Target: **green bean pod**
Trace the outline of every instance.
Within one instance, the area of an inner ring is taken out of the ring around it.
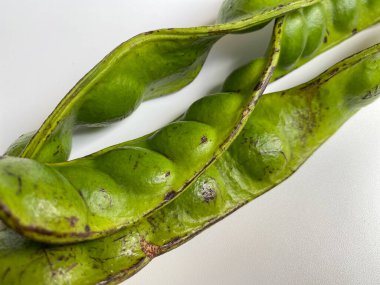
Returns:
[[[133,111],[142,101],[158,97],[176,91],[190,83],[199,72],[213,44],[228,33],[248,31],[261,24],[290,11],[316,3],[321,0],[275,0],[270,8],[247,11],[246,18],[242,20],[209,26],[180,29],[162,29],[141,34],[121,44],[107,56],[77,83],[45,121],[37,132],[22,137],[6,152],[11,155],[34,159],[43,162],[60,162],[68,159],[71,147],[73,127],[77,125],[101,126],[125,117]]]
[[[213,135],[210,128],[208,135],[202,135],[197,141],[207,141],[202,147],[205,155],[188,156],[180,170],[172,165],[170,161],[158,156],[156,152],[145,152],[141,147],[151,150],[158,150],[161,155],[172,157],[174,161],[183,158],[183,146],[187,147],[187,153],[198,153],[190,151],[197,146],[183,143],[180,149],[175,143],[170,145],[172,133],[178,133],[172,129],[177,129],[178,122],[156,134],[152,145],[149,138],[135,142],[131,145],[125,143],[121,148],[128,146],[128,150],[114,149],[110,154],[102,152],[98,153],[99,158],[87,158],[63,165],[57,165],[59,172],[65,176],[72,186],[59,181],[61,191],[54,191],[72,193],[73,197],[69,195],[65,198],[53,199],[57,201],[68,200],[70,197],[77,201],[74,207],[73,202],[64,204],[63,208],[53,217],[47,216],[45,222],[39,219],[39,223],[35,222],[40,215],[38,211],[27,210],[22,206],[23,195],[18,195],[11,204],[19,210],[15,212],[7,207],[7,211],[16,213],[9,214],[3,211],[2,216],[11,225],[27,236],[41,241],[61,243],[93,238],[110,232],[135,221],[171,200],[178,193],[183,191],[217,156],[205,158],[211,154],[215,146],[209,145],[215,141],[209,138],[220,134],[229,129],[224,125],[219,125],[218,121],[226,121],[224,115],[210,119],[215,121],[209,123],[220,126]],[[265,59],[259,59],[234,73],[226,82],[224,90],[228,91],[245,93],[259,80],[259,76],[265,65]],[[325,30],[325,15],[321,11],[322,3],[307,8],[301,9],[295,13],[314,15],[308,22],[317,24],[304,29],[308,34],[315,34],[313,30]],[[190,119],[201,122],[210,118],[200,118],[209,115],[210,110],[204,102],[214,100],[207,98],[193,105],[190,110],[186,119]],[[282,34],[288,35],[292,33],[290,27],[297,26],[298,19],[291,14],[286,17]],[[379,16],[375,13],[371,19],[362,17],[363,27],[377,21]],[[126,208],[136,201],[135,210],[128,213],[122,213],[117,209]],[[236,96],[229,94],[223,102],[232,106]],[[338,33],[336,29],[331,29],[330,36],[337,39],[339,34],[344,39],[347,35]],[[281,40],[282,48],[291,45],[291,41]],[[195,123],[198,132],[206,132],[202,125]],[[56,193],[46,192],[42,197],[55,197]],[[190,132],[192,125],[182,124],[185,131]],[[330,8],[324,11],[333,11],[336,3],[330,2]],[[133,164],[140,163],[145,166],[131,169]],[[293,42],[303,43],[304,37],[297,38]],[[187,135],[178,140],[189,142]],[[29,220],[19,221],[21,216],[26,216]],[[146,169],[156,169],[156,172],[150,170],[145,177]],[[331,41],[331,47],[339,40]],[[42,184],[44,189],[49,189],[48,185]],[[120,195],[127,192],[131,197]],[[142,199],[151,201],[141,204]],[[197,111],[193,115],[193,108],[203,111]],[[123,165],[116,170],[114,165]],[[318,24],[323,24],[322,28],[317,29]],[[140,190],[137,197],[135,188]],[[205,150],[207,143],[211,149]],[[284,58],[282,51],[279,60]],[[321,46],[316,49],[325,50]],[[30,187],[28,192],[34,191]],[[119,202],[113,205],[114,200]],[[111,174],[107,169],[112,169]],[[19,186],[14,183],[13,187]]]
[[[223,139],[228,137],[228,132],[237,134],[233,129],[218,124],[218,120],[231,124],[224,117],[204,118],[210,112],[209,105],[213,99],[208,98],[194,104],[185,119],[196,121],[196,124],[175,123],[150,138],[145,138],[132,144],[110,149],[112,153],[104,152],[98,153],[97,158],[92,157],[57,166],[59,176],[36,164],[36,173],[44,172],[46,176],[36,176],[37,181],[45,181],[42,183],[32,182],[44,190],[37,200],[55,200],[55,204],[50,206],[52,216],[46,215],[44,220],[40,219],[40,211],[34,211],[35,203],[24,203],[25,195],[21,195],[19,190],[15,192],[16,196],[10,199],[7,193],[10,187],[27,188],[26,197],[38,188],[19,186],[19,178],[23,175],[7,175],[17,184],[3,186],[6,195],[2,197],[4,210],[0,214],[7,223],[26,235],[37,240],[62,243],[94,238],[118,229],[135,221],[168,202],[185,189],[223,150],[234,137],[229,138],[225,145]],[[230,86],[239,85],[237,92],[249,92],[249,85],[256,84],[259,77],[243,70],[252,79],[248,81],[239,71],[230,78],[225,86],[225,91],[236,91]],[[319,4],[294,12],[301,13],[305,10],[316,19],[315,23],[324,23]],[[293,26],[297,26],[298,19],[291,14],[286,17],[283,33],[288,36]],[[224,95],[226,105],[237,106],[240,96]],[[185,152],[174,143],[171,136],[183,133],[180,139],[187,148]],[[263,69],[264,60],[257,60],[249,66],[257,74]],[[192,144],[185,143],[198,136],[200,132],[204,132],[198,141],[202,142],[201,149]],[[206,129],[206,125],[198,124],[202,119],[217,128]],[[122,208],[129,208],[134,202],[139,204],[131,211],[121,211]],[[312,34],[318,25],[310,28],[307,34]],[[229,108],[225,109],[230,111],[229,118],[233,118],[234,111]],[[51,185],[59,185],[58,190],[52,191]],[[282,44],[285,48],[291,44],[282,40]],[[184,153],[189,154],[186,161],[182,160]],[[250,83],[243,88],[242,80]],[[114,164],[123,165],[115,170]],[[46,177],[58,176],[51,181]],[[301,43],[305,37],[293,42]],[[149,199],[149,204],[140,202]],[[134,167],[141,162],[142,166]],[[172,157],[167,159],[161,155]],[[235,126],[241,124],[235,121]],[[182,125],[178,131],[178,124]],[[137,196],[135,190],[139,189]],[[193,125],[197,130],[193,130]]]
[[[45,164],[30,159],[6,157],[0,161],[0,216],[4,222],[24,235],[37,241],[60,244],[97,238],[111,233],[135,222],[166,204],[185,189],[208,167],[218,158],[238,135],[265,89],[273,73],[279,57],[282,22],[280,17],[273,33],[273,45],[259,82],[246,92],[236,93],[220,93],[205,97],[192,104],[187,112],[179,119],[151,135],[106,149],[89,156],[69,162]]]
[[[278,79],[313,58],[353,35],[380,21],[380,1],[346,0],[322,0],[320,3],[291,12],[286,15],[283,28],[284,29],[281,44],[282,49],[279,62],[272,80]],[[227,0],[224,3],[218,20],[228,22],[243,18],[246,13],[254,7],[265,9],[272,5],[272,1],[246,0]],[[253,82],[259,78],[260,72],[260,68],[256,68],[262,64],[263,59],[260,58],[253,61],[235,72],[226,82],[223,91],[236,91],[252,84],[246,77],[249,76]],[[244,79],[241,74],[245,74]]]
[[[380,92],[380,46],[379,44],[337,64],[317,78],[308,83],[286,91],[269,94],[262,97],[242,132],[227,151],[182,195],[168,205],[132,226],[112,235],[96,240],[77,244],[61,246],[49,246],[29,241],[11,230],[4,227],[0,232],[0,279],[2,284],[20,285],[33,283],[46,284],[116,284],[136,273],[155,257],[179,246],[205,229],[239,208],[272,188],[288,177],[302,165],[308,157],[346,121],[360,109],[375,100]]]
[[[356,0],[351,1],[337,0],[322,0],[321,3],[295,11],[286,16],[284,37],[281,44],[284,50],[280,55],[280,62],[273,78],[280,77],[303,64],[316,55],[321,53],[354,34],[379,21],[380,16],[380,3],[376,1],[365,2]],[[30,142],[31,138],[35,136],[35,132],[21,136],[7,151],[8,155],[31,158],[35,157],[34,151],[40,147],[37,157],[38,161],[53,162],[63,161],[68,158],[71,148],[72,126],[79,122],[71,120],[73,116],[67,115],[68,122],[61,124],[53,124],[54,116],[59,116],[66,108],[78,110],[78,106],[82,104],[81,110],[89,110],[93,112],[106,106],[111,113],[113,108],[99,101],[91,99],[90,93],[82,91],[76,97],[83,97],[85,101],[80,100],[73,102],[75,100],[64,98],[68,100],[67,107],[55,110],[37,133],[39,137]],[[224,1],[219,17],[218,22],[227,23],[233,23],[246,20],[251,17],[258,17],[259,13],[264,13],[280,3],[276,0],[270,2],[249,0],[231,1]],[[262,65],[263,59],[259,59],[243,67],[251,70],[252,82],[257,81],[260,75],[261,69],[256,67]],[[227,81],[224,91],[237,91],[233,84]],[[137,105],[132,108],[123,103],[117,106],[126,106],[126,114],[132,111]],[[107,57],[110,58],[118,50],[122,49],[122,46],[129,46],[127,41]],[[347,14],[352,16],[345,21],[336,20]],[[132,53],[140,48],[139,44],[136,48],[127,49],[127,54]],[[146,97],[156,97],[165,93],[165,87],[160,94]],[[33,150],[24,155],[26,147]],[[240,73],[238,70],[236,77],[241,81]],[[42,130],[47,126],[51,129],[46,132]],[[190,79],[185,76],[184,80],[188,83]],[[234,82],[241,88],[241,82]],[[76,114],[88,112],[79,110]],[[98,65],[108,66],[104,62]],[[33,143],[34,141],[36,146],[28,146]],[[98,124],[106,123],[99,120]],[[112,76],[106,80],[112,80]],[[117,88],[117,84],[111,83]],[[150,81],[147,78],[144,82]]]
[[[303,3],[298,1],[226,0],[220,11],[217,26],[186,29],[159,30],[147,35],[142,34],[121,45],[112,52],[79,82],[44,123],[38,131],[20,137],[7,151],[8,155],[33,158],[43,162],[57,162],[67,160],[71,149],[71,139],[73,126],[78,124],[101,125],[126,116],[136,108],[141,101],[160,96],[177,90],[189,83],[198,73],[206,57],[207,52],[214,42],[227,32],[247,32],[260,27],[267,20],[298,7],[306,6],[318,1]],[[354,34],[372,25],[380,20],[380,1],[344,0],[322,0],[319,4],[301,8],[287,16],[282,44],[284,50],[280,56],[280,62],[273,79],[280,77],[303,64],[316,55],[321,53]],[[136,74],[135,69],[138,64],[151,67],[142,73]],[[251,72],[252,79],[257,81],[261,70]],[[259,64],[254,62],[245,67],[252,70]],[[236,91],[227,82],[225,91]],[[168,54],[177,55],[181,60],[173,60]],[[152,53],[156,56],[141,57],[141,55]],[[209,38],[204,34],[207,29],[210,36],[215,35]],[[185,38],[194,32],[193,38]],[[79,119],[90,116],[91,120]],[[199,36],[204,41],[195,41]],[[181,59],[186,54],[186,62]]]
[[[276,72],[276,78],[301,65],[309,58],[317,53],[322,52],[340,42],[343,38],[347,38],[371,25],[371,24],[380,20],[380,2],[375,3],[361,0],[322,0],[321,2],[311,7],[300,9],[289,14],[288,17],[293,18],[291,22],[285,24],[285,31],[283,39],[284,48],[282,52],[284,56],[279,63],[279,68]],[[295,38],[300,39],[295,42]]]

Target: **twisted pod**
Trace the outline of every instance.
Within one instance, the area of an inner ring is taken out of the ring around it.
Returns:
[[[183,117],[149,136],[104,150],[84,158],[64,163],[45,165],[34,160],[6,157],[0,161],[0,217],[10,226],[31,238],[41,241],[62,243],[95,238],[117,230],[136,221],[172,200],[177,194],[181,192],[224,152],[244,125],[269,81],[278,60],[282,20],[279,20],[274,33],[273,50],[269,57],[267,66],[258,84],[251,87],[251,92],[237,93],[221,93],[203,98],[194,103]]]
[[[176,122],[148,137],[107,149],[91,156],[68,163],[52,165],[54,170],[58,170],[58,175],[50,167],[46,168],[35,162],[28,162],[29,167],[21,167],[26,161],[16,161],[10,166],[4,161],[4,179],[0,199],[2,207],[0,214],[8,224],[30,238],[51,243],[62,243],[95,238],[109,233],[134,222],[167,203],[183,190],[222,153],[235,137],[252,107],[243,108],[250,105],[241,97],[256,85],[264,88],[262,84],[257,85],[258,75],[262,72],[265,59],[259,59],[234,73],[225,83],[225,91],[241,92],[237,94],[221,94],[203,99],[193,105],[181,122]],[[327,10],[333,16],[334,8],[342,2],[325,1],[321,4],[303,9],[297,13],[312,15],[319,15],[318,11],[324,11],[322,19],[314,22],[324,24],[319,30],[327,31],[333,40],[314,46],[314,55],[335,44],[352,33],[340,33],[341,28],[331,21],[325,21]],[[292,14],[286,17],[284,27],[281,31],[283,48],[298,42],[288,40],[298,19]],[[355,13],[356,26],[360,28],[372,24],[368,17],[358,17],[359,13]],[[372,23],[378,21],[379,15],[372,12]],[[315,34],[313,30],[310,25],[303,34]],[[227,114],[220,112],[218,103],[222,105]],[[44,207],[35,207],[44,200]],[[305,61],[305,56],[294,63]],[[30,204],[30,197],[34,197],[34,202]],[[252,103],[258,99],[254,95]],[[360,6],[362,10],[369,7]],[[33,169],[33,173],[28,172]]]
[[[380,3],[374,0],[370,1],[356,0],[349,1],[343,0],[298,1],[228,0],[223,3],[218,19],[219,25],[186,29],[164,29],[139,35],[121,45],[112,52],[80,81],[61,102],[37,132],[33,132],[22,136],[8,149],[7,154],[10,155],[36,159],[42,162],[57,162],[67,160],[70,153],[72,132],[75,125],[103,125],[126,116],[134,110],[143,101],[176,91],[191,82],[198,73],[212,45],[225,34],[231,32],[246,32],[259,28],[269,20],[284,13],[297,9],[287,16],[281,45],[284,49],[280,56],[280,61],[273,79],[280,77],[303,64],[311,58],[330,48],[345,39],[379,21],[380,17]],[[252,81],[258,81],[264,60],[260,59],[245,67],[251,70]],[[236,91],[234,86],[227,84],[227,91]],[[141,66],[148,67],[139,72]],[[238,70],[236,78],[241,78]]]
[[[283,33],[281,41],[281,50],[279,62],[272,80],[276,79],[283,76],[298,67],[304,64],[312,58],[332,47],[360,31],[380,21],[380,1],[370,1],[354,0],[350,1],[342,0],[321,0],[320,3],[290,12],[286,15],[283,27]],[[259,78],[260,74],[260,67],[265,61],[261,58],[255,60],[233,73],[230,78],[225,84],[223,91],[234,91],[244,89],[246,84],[247,87]],[[224,12],[220,16],[225,21],[233,21],[240,18],[245,13],[254,7],[259,7],[264,8],[272,2],[262,1],[264,3],[259,4],[255,1],[249,0],[229,0],[224,3]],[[251,81],[247,79],[251,77]]]
[[[9,154],[37,160],[41,162],[58,162],[67,160],[70,152],[73,128],[77,125],[98,126],[123,118],[133,111],[142,101],[158,97],[178,90],[193,80],[199,72],[213,44],[222,37],[228,33],[249,31],[263,23],[290,11],[316,3],[320,0],[275,0],[264,8],[257,8],[247,12],[244,18],[236,21],[224,22],[216,25],[183,29],[164,29],[141,34],[120,45],[98,64],[83,78],[77,83],[45,121],[37,132],[22,136],[7,152]]]
[[[296,88],[263,96],[241,133],[226,152],[184,193],[170,204],[132,226],[107,237],[78,244],[62,246],[49,246],[29,241],[5,227],[0,232],[0,280],[6,284],[24,284],[36,281],[40,284],[115,284],[129,277],[146,265],[151,259],[176,247],[185,242],[206,228],[255,198],[269,190],[292,174],[327,139],[347,120],[361,108],[373,101],[380,92],[380,46],[379,44],[337,64],[315,79]]]

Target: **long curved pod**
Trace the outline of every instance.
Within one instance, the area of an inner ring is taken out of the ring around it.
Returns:
[[[145,266],[155,257],[179,246],[229,214],[271,189],[296,171],[318,147],[325,141],[347,120],[359,110],[376,99],[380,92],[380,45],[376,45],[337,64],[315,79],[305,84],[286,91],[265,95],[259,103],[242,132],[223,156],[202,175],[184,194],[167,206],[133,226],[105,238],[78,244],[62,246],[49,246],[29,241],[7,228],[0,230],[0,275],[4,284],[22,284],[33,282],[40,284],[115,284],[129,277]],[[353,84],[359,80],[362,84]]]
[[[142,101],[154,98],[177,91],[191,82],[198,74],[213,44],[222,37],[230,33],[239,32],[247,32],[265,23],[290,11],[317,3],[320,0],[277,0],[263,8],[257,7],[247,12],[243,19],[228,22],[222,21],[216,25],[190,28],[170,29],[164,29],[143,33],[123,43],[116,48],[82,78],[62,100],[37,131],[23,136],[6,152],[11,155],[34,159],[43,162],[57,162],[67,160],[71,149],[72,134],[74,126],[80,125],[93,126],[101,126],[128,116]]]

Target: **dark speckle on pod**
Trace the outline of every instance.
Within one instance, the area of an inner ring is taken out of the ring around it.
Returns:
[[[68,258],[65,258],[65,256],[61,255],[57,257],[58,262],[59,261],[62,261]]]
[[[369,100],[375,98],[379,95],[380,91],[380,86],[375,87],[373,90],[368,91],[362,98],[362,100]]]
[[[102,188],[100,188],[98,194],[96,194],[97,200],[98,208],[101,209],[105,210],[110,208],[111,207],[112,207],[113,202],[112,195],[110,195],[106,189]]]
[[[207,143],[208,142],[208,138],[206,136],[202,136],[201,139],[201,144]]]
[[[208,179],[204,181],[203,181],[198,185],[197,189],[197,193],[198,197],[202,199],[204,202],[208,203],[216,199],[217,195],[216,188],[216,184],[214,180],[212,179]]]
[[[172,191],[168,192],[165,196],[164,200],[166,201],[170,201],[171,200],[176,196],[176,192],[175,191]]]
[[[143,252],[144,252],[147,257],[152,258],[153,258],[159,255],[161,251],[161,248],[158,246],[154,244],[150,243],[144,239],[142,238],[140,242],[141,248]]]
[[[244,91],[240,94],[232,92],[214,94],[196,102],[180,120],[168,125],[148,138],[130,144],[126,143],[101,153],[73,163],[54,165],[67,179],[69,183],[62,180],[63,189],[70,189],[73,199],[67,199],[65,206],[70,212],[63,212],[64,225],[69,228],[72,224],[83,230],[87,214],[89,225],[86,229],[91,227],[95,234],[101,234],[106,230],[139,218],[155,210],[165,202],[173,199],[180,192],[197,179],[199,174],[211,165],[228,146],[245,122],[241,121],[241,112],[246,117],[251,111],[242,108],[254,106],[257,98],[253,97],[247,103]],[[248,135],[240,141],[236,140],[238,146],[228,148],[232,158],[241,160],[240,165],[246,174],[259,181],[272,181],[278,178],[287,165],[289,155],[291,155],[289,144],[296,138],[301,140],[302,146],[309,142],[308,137],[316,128],[317,122],[314,114],[318,109],[318,102],[308,101],[299,108],[302,112],[292,112],[292,116],[299,118],[293,120],[292,136],[289,140],[281,131],[270,133],[265,132],[267,127],[273,130],[279,124],[275,119],[270,125],[266,115],[260,130],[255,123]],[[321,28],[320,23],[329,25],[331,34],[328,40],[332,44],[338,40],[331,21],[323,21],[323,15],[312,6],[308,12],[294,11],[284,27],[290,48],[281,52],[291,59],[285,62],[287,67],[291,68],[295,67],[295,61],[306,55],[314,55],[326,34],[326,27]],[[210,177],[218,177],[212,172],[207,179],[202,178],[191,198],[205,209],[212,209],[213,203],[217,204],[225,198],[222,192],[225,188]],[[345,38],[363,27],[362,23],[355,23],[355,18],[345,27],[346,21],[355,9],[360,0],[339,0],[335,10],[330,7],[326,12],[334,12],[344,20],[333,20],[344,32]],[[188,38],[191,56],[185,51],[179,50],[177,55],[191,63],[199,57],[194,51],[199,42],[211,42],[216,39],[199,38],[194,35],[195,43]],[[102,89],[103,81],[92,82],[91,93],[103,100],[105,91],[114,91],[116,81],[110,72],[110,90]],[[138,79],[149,84],[145,88],[137,87],[136,92],[153,90],[169,82],[159,82],[156,76],[162,74],[153,70],[154,82],[149,76]],[[17,180],[20,197],[28,189],[29,183],[28,177],[23,174],[18,178],[6,177],[17,191]],[[131,200],[142,205],[124,215],[130,215],[119,220],[119,214]],[[364,88],[362,92],[356,97],[356,101],[371,99],[375,94]],[[162,63],[181,71],[187,66],[176,60]],[[51,151],[60,149],[55,144],[61,138],[52,131],[51,147]],[[171,54],[172,46],[165,34],[165,50],[158,54]],[[50,196],[55,200],[65,200],[66,190]],[[250,91],[255,86],[260,89],[270,78],[263,78],[259,84],[250,86]],[[260,67],[265,68],[265,64],[269,60],[269,69],[273,69],[273,61],[269,56]],[[143,57],[144,52],[138,49],[131,58]],[[56,227],[50,219],[46,219],[46,227]],[[202,54],[207,54],[208,44],[202,44]],[[38,195],[51,192],[45,191],[42,182]],[[334,76],[340,69],[332,69],[329,75]],[[54,171],[50,172],[57,176],[57,181],[63,178]],[[212,112],[210,106],[217,106],[217,112]],[[75,205],[77,200],[77,212],[71,212]],[[79,174],[74,168],[86,170]],[[279,53],[278,45],[274,44],[274,50]],[[170,77],[170,72],[164,74],[166,80]],[[311,32],[305,33],[305,27],[309,27]],[[54,189],[56,182],[48,182]],[[115,91],[124,93],[124,87]],[[44,215],[49,211],[41,208]],[[311,37],[313,44],[307,45]],[[77,191],[81,191],[82,199],[78,195]],[[122,104],[113,104],[115,108]],[[34,212],[36,207],[29,207]],[[239,152],[240,147],[246,151]],[[151,44],[157,46],[158,41]],[[83,179],[85,174],[89,179]],[[23,182],[20,177],[26,177]],[[70,234],[73,229],[67,229]],[[228,30],[221,30],[222,34]],[[222,98],[225,103],[220,104]],[[150,199],[153,195],[156,200]],[[125,74],[123,67],[123,79]],[[47,121],[56,124],[61,123]],[[319,86],[315,85],[314,90]]]
[[[76,224],[79,220],[79,218],[74,216],[69,216],[71,217],[67,217],[66,219],[69,223],[71,227],[75,227]]]

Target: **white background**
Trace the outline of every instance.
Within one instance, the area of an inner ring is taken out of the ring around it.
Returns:
[[[178,249],[158,258],[124,284],[142,285],[147,284],[206,284],[210,285],[237,284],[380,284],[380,100],[363,110],[351,120],[332,138],[290,179]],[[91,68],[117,45],[138,33],[164,27],[185,27],[212,23],[223,0],[109,0],[105,1],[95,0],[58,1],[54,0],[0,0],[0,153],[4,152],[9,144],[21,134],[36,129],[70,88]],[[251,35],[228,36],[218,43],[212,51],[200,76],[189,86],[174,95],[144,103],[133,116],[106,129],[92,130],[75,135],[73,157],[78,157],[116,143],[142,135],[163,126],[188,108],[191,103],[218,87],[231,70],[264,51],[270,32],[270,26],[261,32]],[[269,91],[287,88],[312,78],[340,59],[380,41],[380,26],[378,25],[314,60],[302,68],[270,86]]]

